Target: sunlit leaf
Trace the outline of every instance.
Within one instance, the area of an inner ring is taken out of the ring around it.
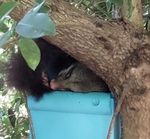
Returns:
[[[0,21],[0,32],[7,32],[8,28],[6,24],[3,24],[5,23]]]
[[[15,111],[17,111],[18,112],[20,107],[21,99],[16,99],[18,100],[14,100],[16,101],[15,106]]]
[[[0,47],[1,47],[7,43],[7,42],[10,38],[12,34],[12,31],[10,30],[8,31],[1,36],[0,37]]]
[[[5,127],[9,127],[10,125],[10,123],[8,115],[4,115],[4,117],[3,115],[1,119],[2,119],[3,126]]]
[[[4,20],[2,19],[9,14],[17,5],[18,3],[15,1],[10,1],[6,3],[2,3],[0,6],[0,20]]]
[[[56,31],[55,29],[55,25],[54,23],[48,15],[47,13],[38,13],[38,12],[42,6],[44,2],[42,2],[42,3],[38,5],[29,11],[24,17],[18,24],[16,28],[16,32],[20,35],[27,38],[37,38],[47,35],[54,35]]]
[[[8,41],[11,37],[14,31],[16,24],[14,23],[10,29],[1,36],[0,37],[0,47],[4,46]]]
[[[33,40],[29,39],[27,39],[23,38],[19,40],[19,46],[21,53],[28,65],[32,70],[35,70],[38,65],[40,61],[41,56],[40,51],[36,44]]]
[[[29,121],[24,119],[22,121],[23,126],[25,131],[29,129]]]

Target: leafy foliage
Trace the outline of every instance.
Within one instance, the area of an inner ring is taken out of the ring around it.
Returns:
[[[143,0],[143,6],[144,14],[143,12],[144,19],[145,23],[144,21],[144,26],[147,31],[150,31],[150,0]]]
[[[29,67],[33,70],[35,70],[38,65],[40,61],[40,55],[41,57],[39,47],[38,48],[36,44],[33,40],[29,39],[21,38],[19,41],[19,47],[22,54],[22,55],[26,61]]]
[[[0,20],[2,21],[5,17],[6,16],[17,6],[17,2],[13,1],[10,1],[6,3],[2,3],[0,6]]]
[[[25,109],[25,107],[24,103],[21,98],[19,93],[15,93],[15,95],[12,94],[8,92],[10,96],[8,96],[8,94],[2,97],[1,98],[2,101],[0,102],[2,103],[0,107],[1,116],[0,117],[0,122],[2,127],[0,129],[0,137],[3,137],[5,139],[19,139],[28,135],[29,129],[29,123]],[[6,102],[6,99],[9,99],[9,101],[7,100]]]
[[[5,78],[4,74],[6,65],[5,65],[8,60],[9,54],[10,56],[10,51],[6,51],[2,53],[2,49],[0,49],[1,50],[0,59],[0,138],[7,139],[21,139],[21,137],[27,137],[29,128],[29,123],[26,110],[25,107],[25,103],[23,98],[20,94],[20,93],[14,90],[15,89],[9,90],[5,84]]]
[[[54,35],[56,31],[55,29],[55,25],[48,15],[47,13],[42,13],[40,12],[39,14],[39,11],[44,3],[45,2],[43,2],[39,4],[35,7],[30,10],[21,20],[16,27],[16,32],[20,35],[27,38],[37,38],[47,35]]]
[[[123,2],[124,1],[126,1],[128,5],[127,17],[130,18],[132,14],[133,8],[131,1],[131,0],[65,0],[67,1],[74,5],[76,6],[74,7],[80,8],[87,12],[89,14],[93,16],[97,16],[106,20],[110,20],[114,19],[114,14],[118,9],[120,13],[117,14],[120,14],[119,17],[120,18],[122,14],[121,11],[122,6]],[[144,25],[146,30],[149,31],[150,29],[150,1],[148,0],[142,0],[142,4],[144,12],[143,11],[144,21]]]
[[[10,39],[19,40],[20,35],[21,36],[27,38],[38,38],[47,35],[55,35],[56,31],[55,29],[55,25],[51,19],[45,11],[43,7],[44,1],[40,2],[42,3],[38,3],[22,18],[20,22],[17,23],[17,26],[15,21],[12,22],[11,27],[9,27],[7,31],[2,33],[2,34],[0,37],[0,47],[1,47],[8,43]],[[22,54],[27,62],[29,67],[34,70],[36,70],[35,69],[39,63],[40,59],[40,55],[37,47],[35,47],[32,50],[33,42],[31,41],[26,45],[24,41],[22,40],[20,40],[19,47],[21,50]],[[4,3],[0,6],[0,10],[3,12],[0,15],[1,19],[0,20],[3,25],[6,18],[12,9],[16,7],[17,3],[12,1],[13,2],[8,1],[10,2]],[[16,38],[12,38],[12,36],[13,34],[13,37],[17,37]],[[36,45],[34,42],[34,46],[36,46]]]

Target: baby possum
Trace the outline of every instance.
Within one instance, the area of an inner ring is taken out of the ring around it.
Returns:
[[[48,78],[44,72],[42,76],[43,78],[43,84],[48,87],[49,87],[54,90],[67,90],[79,92],[99,91],[101,91],[109,92],[109,89],[105,82],[99,77],[95,74],[89,69],[87,68],[83,65],[79,63],[74,63],[76,64],[73,64],[67,68],[61,71],[60,72],[57,77],[57,78],[51,80],[49,84],[48,82]]]

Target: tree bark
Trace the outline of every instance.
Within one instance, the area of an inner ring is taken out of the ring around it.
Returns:
[[[52,18],[56,24],[57,35],[53,37],[45,37],[46,40],[56,45],[63,50],[84,64],[91,69],[98,75],[102,77],[107,83],[114,94],[116,96],[120,97],[122,93],[126,93],[126,97],[124,101],[121,113],[123,118],[123,135],[124,139],[149,139],[150,133],[150,69],[150,36],[149,36],[138,30],[132,25],[129,23],[124,21],[116,22],[110,22],[104,21],[90,17],[78,10],[74,7],[66,2],[62,0],[53,0],[53,4],[47,1],[46,5],[51,8],[49,13]],[[33,0],[20,0],[21,5],[13,11],[11,16],[18,21],[22,17],[33,4]]]
[[[142,1],[140,0],[132,0],[128,1],[124,0],[123,3],[122,10],[122,14],[125,19],[129,19],[137,28],[139,28],[143,29],[143,16]]]

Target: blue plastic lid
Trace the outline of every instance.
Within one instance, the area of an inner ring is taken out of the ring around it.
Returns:
[[[80,93],[76,93],[61,91],[62,92],[58,91],[52,93],[44,95],[44,96],[41,100],[37,101],[32,97],[28,97],[28,105],[31,110],[35,110],[50,111],[58,111],[69,112],[74,113],[72,112],[79,113],[85,113],[98,114],[111,115],[113,112],[113,108],[112,110],[113,104],[113,99],[110,93],[106,93],[102,92],[98,93],[99,92],[85,93],[87,94]]]

